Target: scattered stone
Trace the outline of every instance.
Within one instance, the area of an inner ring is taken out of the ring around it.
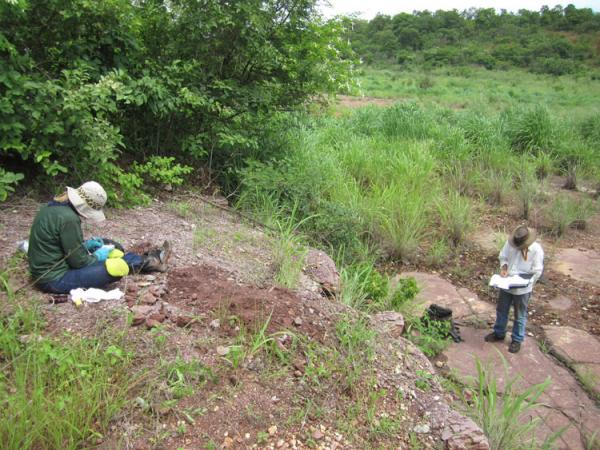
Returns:
[[[157,327],[161,325],[161,322],[158,321],[154,319],[147,318],[145,321],[146,327],[149,330],[153,328]]]
[[[286,442],[282,439],[279,439],[276,444],[276,447],[279,448],[283,447],[283,446],[285,443]]]
[[[156,303],[158,299],[152,293],[148,291],[141,296],[140,300],[143,304],[152,305]]]
[[[138,313],[134,313],[133,315],[132,322],[132,326],[136,326],[140,325],[145,322],[146,318],[146,316],[142,314]]]
[[[226,356],[230,351],[230,347],[222,346],[218,346],[216,350],[218,355],[222,356]]]
[[[166,318],[165,314],[164,314],[160,312],[155,312],[146,317],[149,319],[154,320],[160,323],[164,322],[164,321]]]
[[[214,319],[214,320],[209,323],[211,324],[209,324],[211,328],[216,329],[220,327],[220,320],[218,319]]]
[[[222,448],[230,448],[234,445],[234,441],[233,439],[229,437],[225,437],[225,438],[222,444]]]
[[[130,308],[131,312],[135,315],[138,315],[146,317],[155,311],[155,308],[152,307],[147,305],[135,305]]]
[[[324,437],[323,433],[319,430],[318,429],[314,431],[312,435],[313,439],[318,440],[324,439],[322,438]]]
[[[268,430],[267,429],[269,435],[273,436],[277,433],[278,429],[276,425],[273,425],[269,427]]]
[[[180,327],[184,327],[188,325],[193,322],[193,318],[192,316],[184,315],[180,315],[176,316],[175,321],[176,325]]]
[[[149,275],[145,275],[145,277],[144,277],[146,281],[152,281],[156,280],[156,276],[151,274],[147,274]]]
[[[314,249],[310,249],[305,257],[305,262],[304,273],[311,279],[321,286],[325,294],[329,295],[334,294],[338,291],[340,282],[340,275],[333,260],[324,252]]]
[[[413,428],[413,430],[415,433],[422,434],[429,433],[430,431],[430,425],[426,424],[421,424],[423,425],[418,425]]]
[[[402,314],[394,311],[385,311],[374,315],[371,319],[372,324],[380,333],[389,334],[392,338],[397,338],[401,336],[404,330],[405,323]]]
[[[294,317],[293,324],[296,326],[301,326],[303,322],[301,318],[300,317],[296,317],[295,319]]]
[[[442,368],[444,367],[444,363],[441,361],[437,361],[436,360],[435,365],[438,368]]]

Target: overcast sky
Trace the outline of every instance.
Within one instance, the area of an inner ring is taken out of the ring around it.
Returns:
[[[556,4],[567,5],[571,3],[579,8],[586,7],[591,8],[595,11],[600,11],[600,0],[576,0],[559,2],[555,0],[551,1],[533,0],[424,0],[416,1],[382,0],[329,0],[330,7],[326,6],[327,1],[323,0],[322,11],[329,17],[339,14],[346,14],[359,13],[360,17],[370,19],[378,13],[392,15],[402,12],[411,12],[415,10],[445,10],[456,9],[461,11],[470,7],[505,9],[513,12],[520,9],[539,10],[543,4],[552,7]]]

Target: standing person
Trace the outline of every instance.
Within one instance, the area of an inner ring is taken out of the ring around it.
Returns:
[[[531,276],[532,280],[527,287],[513,288],[506,290],[500,290],[496,311],[496,320],[492,332],[485,336],[485,341],[492,342],[504,340],[506,332],[510,307],[514,305],[514,320],[512,332],[512,340],[508,350],[512,353],[518,352],[525,337],[528,304],[535,284],[542,274],[544,254],[542,247],[536,240],[536,232],[524,225],[517,227],[504,245],[499,255],[500,267],[500,275],[503,277],[515,275]]]
[[[65,192],[40,208],[33,222],[29,236],[28,259],[30,272],[37,287],[46,292],[60,294],[65,294],[76,288],[101,288],[126,276],[130,271],[139,272],[165,271],[171,251],[170,245],[167,240],[160,249],[153,250],[143,255],[132,253],[124,253],[122,248],[109,249],[101,238],[95,238],[84,241],[81,226],[81,218],[93,222],[99,222],[105,220],[103,209],[107,199],[106,192],[99,183],[90,180],[76,189],[67,187]]]

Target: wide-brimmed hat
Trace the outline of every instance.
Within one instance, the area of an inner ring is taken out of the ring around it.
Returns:
[[[94,181],[90,181],[83,184],[75,190],[75,188],[67,187],[67,194],[70,202],[79,214],[83,217],[93,222],[99,222],[105,220],[105,216],[102,209],[107,200],[107,194],[101,185]]]
[[[535,241],[537,236],[535,230],[529,228],[525,225],[520,225],[514,230],[509,239],[509,242],[515,247],[519,249],[523,249],[528,247]]]

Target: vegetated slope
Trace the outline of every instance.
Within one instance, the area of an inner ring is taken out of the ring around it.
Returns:
[[[378,15],[371,20],[348,19],[348,35],[356,52],[368,63],[387,62],[409,65],[413,64],[429,68],[442,66],[475,64],[490,69],[504,69],[508,67],[521,67],[534,72],[561,75],[598,67],[598,43],[600,27],[600,14],[588,8],[578,8],[570,4],[564,8],[558,5],[553,8],[544,6],[538,11],[519,10],[516,14],[505,11],[498,13],[492,8],[458,10],[416,11],[412,14],[401,13],[394,16]]]
[[[0,428],[6,448],[56,447],[60,441],[67,447],[132,448],[264,448],[270,446],[294,448],[321,447],[355,448],[408,446],[428,449],[440,444],[443,431],[447,440],[485,440],[474,424],[449,409],[429,361],[409,342],[384,330],[377,332],[378,322],[321,294],[319,285],[303,275],[297,292],[273,286],[271,248],[276,238],[246,225],[221,210],[188,199],[167,205],[157,203],[151,208],[109,212],[110,220],[85,232],[118,238],[127,246],[171,238],[174,249],[171,270],[165,274],[129,276],[118,284],[127,294],[124,302],[80,306],[27,289],[15,295],[12,288],[3,293],[2,326],[5,332],[1,347],[6,380],[13,388],[2,392],[2,400],[15,405],[0,412]],[[0,212],[3,228],[10,238],[24,234],[35,213],[35,204],[22,202]],[[7,245],[3,249],[4,280],[13,288],[26,280],[26,262]],[[117,383],[100,402],[87,383],[90,362],[82,359],[86,354],[98,356],[94,367],[106,369],[99,383],[110,388],[112,379]],[[43,380],[58,374],[69,374],[59,390],[46,390]],[[21,372],[19,361],[48,361],[30,366],[29,372]],[[56,359],[76,343],[82,351]],[[28,397],[32,379],[39,395]],[[39,425],[25,433],[25,427],[33,420]],[[75,421],[74,407],[85,420]],[[16,210],[21,220],[11,221]],[[448,433],[450,425],[460,432]]]

